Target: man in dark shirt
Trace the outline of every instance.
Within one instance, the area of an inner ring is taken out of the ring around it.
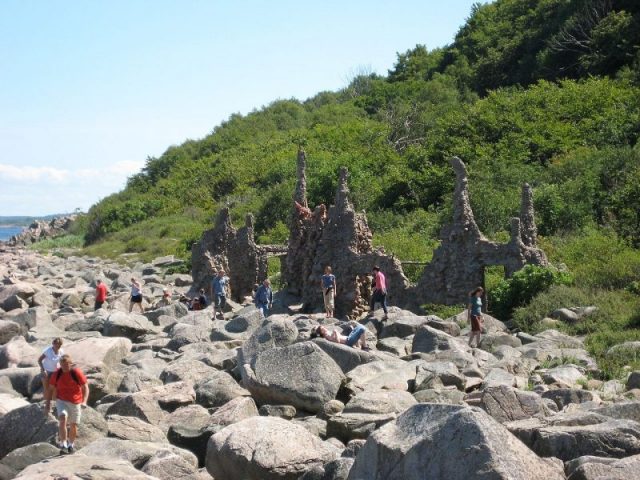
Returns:
[[[255,306],[262,312],[264,319],[269,315],[269,310],[272,306],[273,300],[273,293],[268,279],[264,279],[263,283],[257,290],[255,296]]]

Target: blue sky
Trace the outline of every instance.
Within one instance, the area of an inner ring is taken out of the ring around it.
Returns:
[[[307,1],[103,0],[4,0],[0,4],[0,215],[40,215],[85,210],[104,196],[122,189],[128,176],[140,170],[148,156],[159,156],[171,145],[203,137],[234,112],[246,113],[281,98],[305,99],[320,91],[342,89],[356,73],[369,70],[383,75],[394,65],[396,54],[423,43],[430,49],[448,44],[469,15],[473,0],[423,1]]]

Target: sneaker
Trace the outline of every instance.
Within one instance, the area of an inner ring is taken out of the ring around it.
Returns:
[[[73,445],[69,445],[67,448],[68,455],[69,454],[73,454],[75,451],[75,449]]]

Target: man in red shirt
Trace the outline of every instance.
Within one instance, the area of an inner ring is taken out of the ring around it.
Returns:
[[[95,300],[94,310],[97,310],[101,308],[103,304],[106,300],[107,294],[107,290],[106,285],[101,281],[103,280],[98,279],[97,282]]]
[[[79,368],[72,368],[72,361],[70,355],[64,354],[60,361],[60,368],[51,377],[49,382],[52,389],[52,397],[56,402],[56,410],[59,420],[59,445],[61,453],[74,453],[74,444],[77,434],[77,427],[81,418],[81,411],[82,407],[86,407],[89,391],[86,377]]]

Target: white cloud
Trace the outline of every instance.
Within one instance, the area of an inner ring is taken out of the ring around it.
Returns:
[[[0,181],[15,184],[27,184],[31,185],[36,184],[42,185],[53,184],[69,184],[75,181],[91,179],[100,179],[102,182],[111,184],[114,183],[120,184],[129,176],[140,171],[145,162],[127,161],[121,161],[105,167],[77,169],[63,169],[45,166],[40,167],[28,166],[19,166],[4,164],[0,163]]]
[[[122,161],[105,166],[97,166],[93,168],[69,169],[46,166],[39,167],[31,166],[18,166],[0,163],[0,215],[31,215],[36,216],[54,213],[72,212],[76,208],[86,211],[90,206],[102,198],[123,188],[128,177],[140,171],[145,162]]]

